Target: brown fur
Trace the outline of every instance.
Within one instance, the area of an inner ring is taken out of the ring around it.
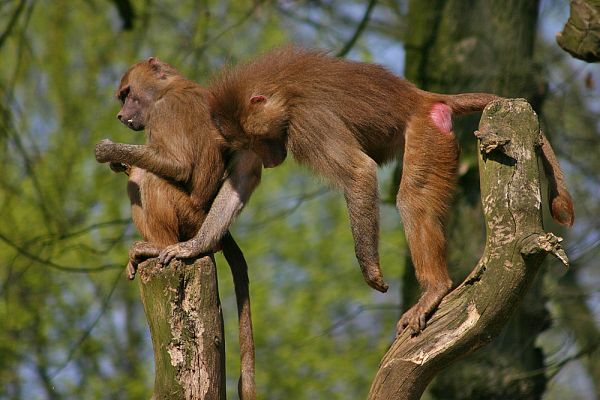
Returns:
[[[179,75],[174,68],[155,59],[133,65],[122,78],[117,95],[124,105],[117,116],[125,125],[134,130],[146,130],[147,144],[139,146],[115,143],[105,140],[96,146],[96,156],[99,162],[111,162],[111,168],[116,171],[125,171],[129,173],[128,192],[132,206],[132,218],[145,242],[137,242],[131,247],[127,271],[129,278],[133,279],[138,264],[150,257],[157,257],[165,247],[193,238],[203,225],[210,207],[222,184],[229,180],[225,164],[230,158],[226,144],[211,122],[208,110],[205,89]],[[239,389],[241,399],[256,399],[254,379],[254,350],[248,284],[247,265],[242,253],[231,235],[226,230],[207,250],[213,251],[221,246],[232,272],[236,294],[240,327],[241,374]]]
[[[423,297],[400,319],[399,330],[409,327],[415,333],[424,328],[427,317],[432,313],[451,286],[446,263],[446,243],[444,229],[455,184],[459,150],[456,138],[450,130],[443,130],[431,120],[434,110],[448,110],[457,115],[481,110],[498,96],[482,93],[447,95],[424,92],[380,66],[330,57],[323,53],[292,48],[286,48],[271,52],[245,65],[225,70],[211,85],[210,107],[213,118],[224,137],[233,147],[253,149],[267,167],[281,164],[288,149],[297,161],[324,176],[343,190],[348,206],[357,257],[367,283],[381,292],[387,289],[380,272],[378,252],[378,202],[376,166],[403,156],[403,173],[397,199],[398,209],[402,217],[417,277],[424,290]],[[547,169],[551,175],[552,214],[559,222],[571,225],[573,218],[573,208],[558,165],[546,140],[542,149]],[[449,118],[442,115],[441,119],[451,125]]]

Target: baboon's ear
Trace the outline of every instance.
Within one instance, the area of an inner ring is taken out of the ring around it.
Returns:
[[[250,99],[250,103],[253,104],[264,103],[267,99],[265,96],[261,95],[253,95]]]

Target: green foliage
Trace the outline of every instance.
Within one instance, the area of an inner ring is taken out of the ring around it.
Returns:
[[[136,238],[125,190],[125,178],[94,162],[93,145],[104,137],[127,143],[143,143],[143,135],[132,133],[116,121],[115,89],[120,76],[131,63],[151,55],[165,59],[190,78],[205,84],[223,63],[242,61],[262,51],[290,41],[337,51],[351,38],[365,10],[367,1],[311,1],[289,2],[227,0],[131,2],[135,13],[133,29],[125,31],[113,1],[21,0],[0,4],[0,221],[0,399],[74,398],[79,399],[149,399],[154,375],[151,345],[136,283],[127,282],[122,273],[129,244]],[[392,205],[382,205],[381,260],[390,291],[384,295],[372,291],[363,281],[355,257],[342,194],[326,187],[290,160],[281,167],[265,171],[262,184],[232,231],[249,261],[257,357],[257,381],[262,399],[307,399],[365,398],[380,360],[392,339],[400,308],[400,278],[404,273],[405,247],[398,214]],[[597,178],[582,168],[593,168],[597,162],[589,148],[598,145],[597,131],[589,119],[579,92],[565,89],[570,101],[561,103],[559,95],[546,106],[561,118],[555,131],[586,132],[559,145],[578,153],[569,171],[588,218],[578,236],[586,243],[598,230],[591,218],[597,210]],[[384,63],[396,72],[402,70],[402,37],[405,33],[406,2],[379,1],[368,25],[348,57]],[[231,278],[222,256],[218,256],[219,280],[226,322],[228,395],[234,399],[238,371],[237,324]],[[463,235],[477,249],[478,222]],[[391,168],[379,175],[384,186],[391,185]]]
[[[257,381],[259,392],[269,398],[332,398],[365,397],[381,356],[390,342],[398,313],[397,286],[393,280],[399,273],[401,234],[398,217],[395,210],[387,207],[381,211],[385,218],[391,211],[396,223],[383,225],[382,264],[393,287],[387,295],[378,294],[366,286],[355,259],[347,215],[342,195],[322,186],[291,162],[279,168],[265,171],[263,182],[233,231],[249,262],[254,326],[256,331],[257,359]],[[237,338],[237,325],[231,280],[220,256],[216,261],[220,268],[220,291],[226,299],[224,306],[228,352],[228,378],[233,381],[238,369]]]

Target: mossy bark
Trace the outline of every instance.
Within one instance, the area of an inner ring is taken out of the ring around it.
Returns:
[[[557,43],[566,51],[576,58],[589,62],[596,62],[600,61],[600,0],[570,0],[570,16],[563,29],[556,37]]]
[[[537,157],[541,139],[537,116],[525,99],[494,101],[483,112],[478,134],[482,150],[479,156],[482,204],[486,226],[486,246],[482,257],[466,280],[445,298],[421,335],[412,338],[406,331],[396,339],[382,361],[369,393],[369,400],[398,399],[418,399],[434,376],[457,359],[489,343],[506,323],[523,298],[535,276],[545,255],[550,251],[567,260],[556,236],[543,232],[541,214],[540,173]],[[510,140],[506,145],[497,138]]]
[[[174,261],[164,268],[151,259],[139,267],[139,276],[141,296],[151,333],[156,368],[153,399],[160,400],[221,400],[226,398],[225,385],[225,367],[223,322],[218,291],[216,269],[214,258],[207,256],[197,260]]]

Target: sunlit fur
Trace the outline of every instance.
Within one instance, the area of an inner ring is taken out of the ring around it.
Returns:
[[[128,104],[127,117],[136,119],[146,129],[147,145],[135,149],[139,154],[129,155],[131,163],[143,165],[145,169],[133,166],[129,170],[128,193],[131,201],[133,222],[146,242],[135,242],[130,251],[129,275],[133,278],[136,265],[145,259],[158,256],[164,247],[193,238],[204,223],[207,213],[225,178],[229,151],[222,137],[211,122],[207,104],[207,90],[179,75],[173,67],[153,58],[133,65],[123,77],[117,91],[117,98]],[[226,233],[220,242],[223,252],[230,266],[234,280],[240,324],[240,346],[242,373],[240,379],[240,398],[244,400],[254,400],[256,396],[254,377],[254,346],[250,310],[247,266],[243,254],[230,234]],[[135,97],[144,101],[127,101]]]
[[[455,186],[459,152],[458,144],[445,115],[436,115],[447,108],[456,115],[479,111],[498,96],[484,93],[447,95],[425,92],[380,66],[331,57],[322,52],[287,47],[266,54],[246,64],[226,69],[215,78],[209,89],[211,114],[224,137],[232,144],[241,143],[254,149],[258,155],[269,154],[285,155],[289,150],[298,162],[307,166],[343,190],[347,202],[357,257],[367,283],[381,292],[387,289],[380,272],[378,251],[379,217],[376,166],[399,158],[403,159],[403,173],[397,199],[398,209],[402,217],[417,277],[425,292],[417,304],[404,315],[399,325],[400,329],[408,325],[415,333],[424,327],[424,322],[451,287],[446,264],[446,242],[444,232],[449,206]],[[553,215],[560,216],[557,221],[572,221],[572,204],[562,179],[556,179],[554,188]],[[550,173],[560,171],[555,159],[547,156],[548,150],[543,146],[544,155],[551,166]],[[283,157],[267,160],[266,166],[274,166],[283,161]],[[266,100],[258,102],[249,101],[255,96],[263,96]]]
[[[148,166],[137,165],[152,172],[156,175],[169,180],[181,190],[189,195],[194,214],[182,219],[181,224],[200,225],[221,184],[224,175],[227,150],[224,140],[211,122],[207,105],[207,93],[204,88],[176,73],[175,69],[155,59],[134,64],[121,79],[120,88],[129,87],[128,97],[148,98],[144,107],[140,106],[133,116],[141,115],[147,138],[147,145],[135,155],[138,162]],[[174,211],[160,208],[172,206],[163,206],[157,202],[158,209],[147,209],[146,214],[158,215]],[[190,235],[183,225],[174,231],[179,231],[178,241],[186,240]],[[151,241],[161,244],[173,241],[170,235],[169,238],[155,237]],[[172,190],[170,203],[175,203],[177,199]],[[148,191],[142,191],[142,196],[152,196]],[[147,233],[148,237],[156,234],[149,229]],[[191,219],[200,221],[186,222]]]

